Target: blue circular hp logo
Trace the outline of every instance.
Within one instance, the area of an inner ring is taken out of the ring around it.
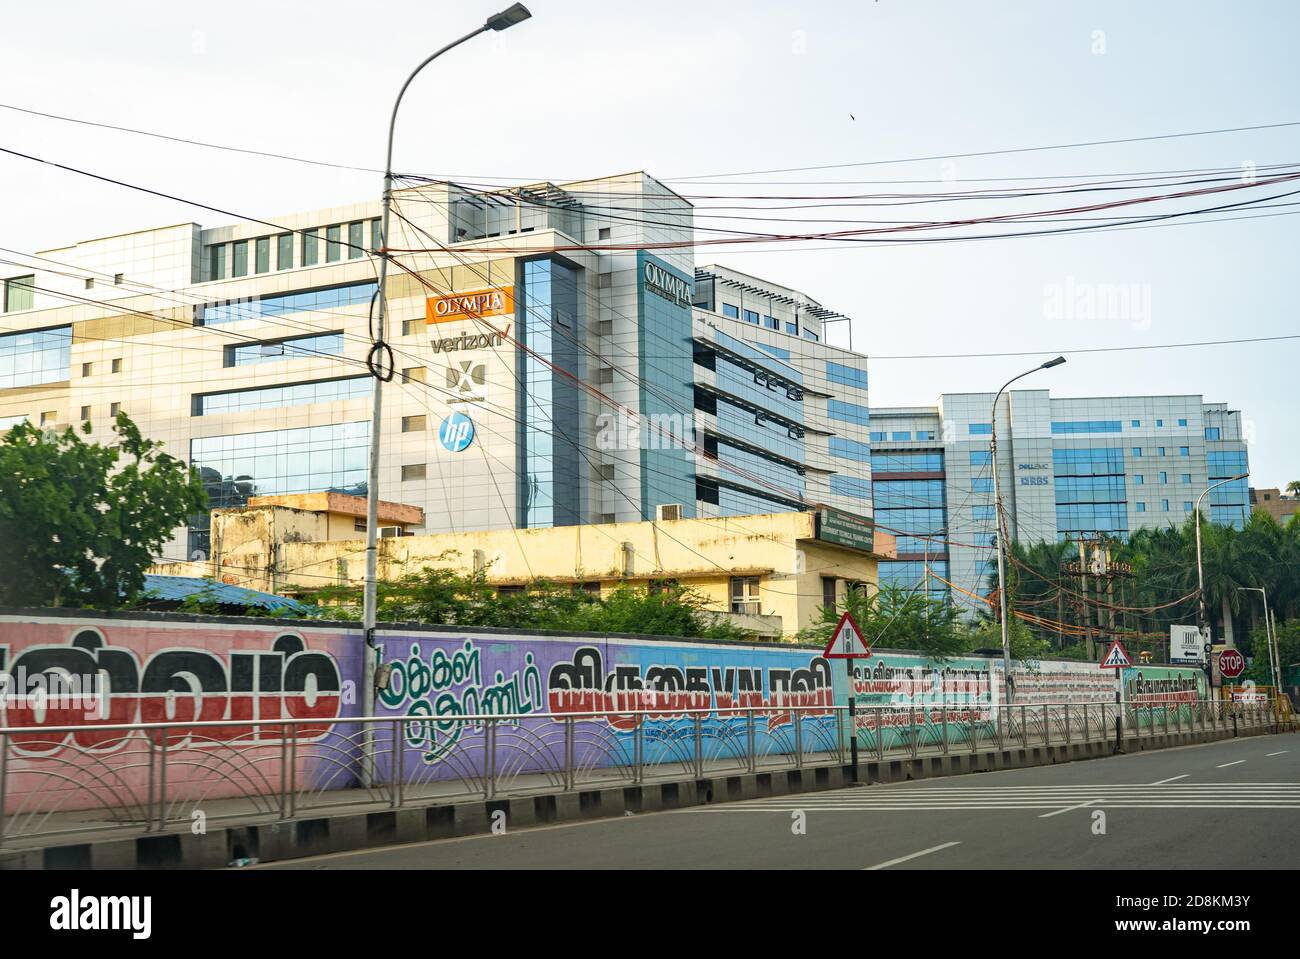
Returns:
[[[439,430],[439,440],[449,452],[458,453],[469,447],[474,438],[475,430],[473,423],[467,416],[461,413],[455,413],[443,420]]]

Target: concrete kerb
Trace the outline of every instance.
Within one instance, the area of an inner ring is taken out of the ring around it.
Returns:
[[[178,831],[131,837],[114,836],[40,848],[22,848],[0,852],[0,869],[216,869],[240,860],[278,861],[492,832],[494,825],[508,830],[551,823],[593,819],[833,789],[853,784],[853,767],[839,763],[590,789],[276,821],[213,826],[204,835]],[[858,782],[867,785],[1067,762],[1111,755],[1114,741],[1093,740],[1088,742],[932,756],[890,758],[859,763]],[[1196,730],[1125,739],[1125,752],[1178,747],[1233,738],[1233,732]],[[1284,731],[1279,727],[1265,726],[1238,730],[1238,738]]]

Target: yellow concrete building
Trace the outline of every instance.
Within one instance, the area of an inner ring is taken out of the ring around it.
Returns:
[[[380,580],[392,580],[427,567],[483,574],[489,584],[508,591],[542,579],[604,594],[622,584],[643,586],[672,580],[703,595],[712,609],[762,637],[789,639],[816,619],[820,607],[833,600],[841,603],[850,584],[877,584],[877,560],[896,556],[894,539],[862,518],[829,509],[716,518],[419,535],[400,532],[395,527],[418,524],[417,509],[383,503],[380,521],[392,531],[379,541]],[[156,566],[154,573],[203,576],[270,592],[296,594],[324,585],[361,583],[364,578],[364,501],[336,494],[314,494],[302,497],[262,497],[245,507],[212,512],[212,554],[206,561]]]

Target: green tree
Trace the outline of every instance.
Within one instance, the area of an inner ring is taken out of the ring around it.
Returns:
[[[197,472],[161,450],[161,444],[143,437],[126,414],[118,414],[113,429],[118,441],[108,446],[85,441],[70,427],[50,437],[27,422],[13,427],[0,442],[0,576],[0,604],[16,606],[77,605],[108,609],[131,602],[143,588],[144,572],[177,527],[193,514],[207,508],[207,498]],[[86,422],[81,431],[89,436],[92,427]]]
[[[1286,485],[1287,493],[1292,496],[1296,496],[1300,495],[1300,480],[1291,481]]]
[[[821,644],[828,642],[844,611],[849,612],[867,640],[873,647],[915,650],[934,660],[944,660],[967,652],[971,647],[969,633],[959,625],[957,611],[951,603],[931,598],[920,590],[888,585],[875,589],[855,588],[848,591],[843,608],[821,607],[818,620],[800,632],[800,639]]]

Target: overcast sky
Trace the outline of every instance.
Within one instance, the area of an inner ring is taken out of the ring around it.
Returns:
[[[569,179],[643,169],[689,194],[715,190],[682,177],[1021,148],[1300,120],[1300,60],[1295,55],[1300,3],[877,0],[873,2],[531,0],[532,22],[480,38],[437,63],[412,87],[399,124],[397,168],[465,178]],[[1064,350],[1296,333],[1298,219],[1284,215],[1219,223],[1041,238],[907,246],[756,246],[697,252],[697,263],[718,262],[792,286],[854,318],[853,346],[871,356],[873,406],[932,403],[939,392],[991,391],[1032,359],[890,360],[891,355],[1040,350],[1044,359]],[[187,137],[370,167],[381,166],[388,109],[405,74],[434,48],[481,22],[498,3],[281,3],[228,0],[221,5],[163,2],[13,4],[0,34],[0,101]],[[378,176],[230,154],[0,111],[0,144],[253,216],[270,217],[378,195]],[[1209,348],[1082,355],[1025,383],[1061,396],[1195,392],[1242,410],[1251,434],[1252,485],[1277,486],[1300,477],[1300,425],[1294,397],[1300,340]],[[1290,162],[1300,156],[1300,126],[1215,136],[752,177],[757,193],[958,189],[981,178],[1088,175]],[[27,251],[188,219],[215,226],[223,217],[0,155],[0,245]],[[1124,287],[1150,308],[1127,316],[1063,317],[1051,308],[1056,294],[1086,285]],[[827,180],[948,180],[937,184],[827,186]]]

